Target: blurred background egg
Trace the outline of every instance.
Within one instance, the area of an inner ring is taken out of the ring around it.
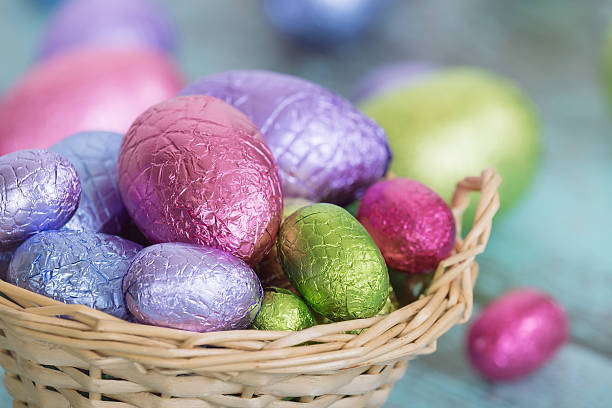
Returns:
[[[80,179],[82,191],[78,209],[64,228],[74,230],[86,230],[111,234],[118,234],[129,221],[129,216],[121,198],[118,184],[117,167],[119,151],[123,138],[122,134],[110,132],[90,131],[73,135],[52,146],[50,150],[60,153],[70,161],[75,167]]]
[[[530,184],[538,164],[540,141],[537,120],[530,102],[525,97],[514,85],[499,77],[480,71],[466,68],[441,70],[431,74],[411,86],[383,93],[361,103],[362,110],[377,121],[386,130],[394,157],[390,169],[395,176],[411,178],[421,182],[432,188],[448,201],[452,198],[456,183],[465,177],[478,174],[484,169],[491,166],[499,171],[503,179],[500,191],[501,210],[512,208]],[[474,202],[465,218],[471,222],[475,209]]]
[[[65,303],[85,305],[121,318],[127,317],[121,286],[123,278],[133,258],[142,247],[136,243],[114,236],[86,231],[44,231],[30,238],[17,249],[10,264],[8,281],[17,286]]]
[[[149,48],[165,53],[173,53],[176,48],[176,31],[174,24],[169,15],[156,0],[65,0],[54,9],[43,35],[39,51],[39,58],[44,59],[71,49],[88,47],[131,48]]]
[[[124,280],[123,287],[127,306],[137,321],[147,324],[199,332],[240,329],[247,328],[256,317],[260,309],[263,296],[263,291],[255,272],[243,261],[223,251],[208,247],[183,243],[162,243],[145,248],[136,256]]]
[[[150,106],[176,94],[181,86],[181,78],[175,65],[170,59],[155,52],[143,49],[135,50],[84,49],[72,51],[39,63],[28,72],[0,98],[0,154],[26,148],[46,148],[76,132],[94,129],[124,133],[135,118]]]

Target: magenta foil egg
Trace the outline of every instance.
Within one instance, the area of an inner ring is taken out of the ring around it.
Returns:
[[[369,188],[360,203],[357,214],[357,218],[371,235],[389,266],[395,269],[416,274],[429,272],[436,268],[440,261],[449,256],[455,241],[455,220],[447,203],[435,192],[423,184],[409,179],[396,178],[379,182]]]
[[[282,209],[282,194],[276,166],[271,153],[257,129],[241,112],[222,101],[210,96],[198,95],[174,98],[153,106],[136,119],[124,139],[119,155],[119,186],[123,200],[132,218],[145,237],[153,243],[170,242],[187,242],[225,250],[252,265],[257,264],[271,249],[278,231]]]
[[[70,135],[92,129],[124,133],[135,118],[150,106],[176,94],[180,88],[182,81],[176,67],[169,58],[148,50],[114,50],[89,49],[69,52],[40,63],[31,70],[0,99],[0,154],[27,148],[47,148]]]
[[[277,162],[285,197],[300,197],[316,202],[327,202],[343,205],[350,203],[362,196],[366,189],[385,174],[391,158],[391,154],[384,130],[345,99],[323,87],[303,79],[280,73],[251,70],[239,70],[219,73],[202,78],[186,87],[180,94],[207,94],[221,99],[245,113],[263,134]]]
[[[533,289],[521,289],[508,292],[487,306],[469,329],[467,341],[467,353],[472,364],[488,381],[505,381],[517,379],[534,371],[551,359],[568,338],[568,323],[563,309],[549,296]]]

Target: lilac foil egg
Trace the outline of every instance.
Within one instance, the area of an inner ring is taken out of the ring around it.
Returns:
[[[143,248],[139,245],[115,236],[85,231],[46,231],[38,234],[24,242],[16,251],[10,264],[8,281],[17,286],[65,303],[85,305],[121,318],[127,317],[122,294],[122,280],[134,256]]]
[[[0,99],[0,154],[26,148],[47,148],[70,135],[92,129],[124,133],[135,118],[150,106],[176,94],[181,87],[181,79],[173,62],[166,57],[147,50],[114,50],[88,49],[66,53],[38,64]]]
[[[276,166],[271,153],[255,126],[238,110],[218,99],[203,94],[174,98],[153,106],[136,119],[122,143],[119,160],[119,185],[123,200],[133,220],[145,237],[153,243],[170,242],[185,242],[209,246],[227,251],[252,265],[257,264],[271,249],[278,231],[282,209],[282,195]]]
[[[119,48],[136,48],[140,47],[149,48],[166,53],[172,53],[176,47],[176,30],[167,12],[154,0],[67,0],[54,10],[44,34],[43,39],[39,52],[39,58],[43,59],[74,48],[83,47],[99,46]]]
[[[277,162],[285,197],[301,197],[316,202],[322,201],[342,205],[350,203],[361,196],[369,186],[381,178],[386,172],[391,156],[384,130],[354,107],[350,102],[326,89],[303,79],[284,74],[262,71],[243,70],[225,72],[205,77],[186,87],[180,94],[208,94],[221,99],[239,109],[249,117],[264,136]]]
[[[255,318],[260,310],[263,294],[261,285],[254,271],[243,261],[221,250],[185,243],[164,243],[147,247],[137,255],[124,279],[123,286],[126,305],[137,321],[147,324],[199,332],[206,332],[247,328]]]
[[[534,371],[551,359],[568,338],[568,323],[563,309],[549,296],[533,289],[518,289],[505,294],[486,307],[470,328],[467,339],[467,353],[472,364],[488,381],[504,381],[517,379]]]
[[[0,157],[0,249],[7,250],[22,242],[31,236],[41,231],[60,228],[69,221],[77,208],[81,193],[81,185],[76,170],[67,159],[56,153],[43,150],[34,149],[14,152]]]

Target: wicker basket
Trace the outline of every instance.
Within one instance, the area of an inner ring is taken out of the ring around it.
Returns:
[[[458,238],[452,255],[441,263],[427,293],[412,303],[386,316],[316,326],[299,332],[280,332],[249,330],[206,333],[201,334],[129,323],[81,305],[66,305],[0,281],[0,290],[7,297],[0,297],[0,362],[5,370],[4,386],[14,398],[13,408],[191,408],[234,407],[307,408],[324,407],[343,408],[380,407],[385,403],[394,383],[402,378],[409,360],[415,356],[435,352],[437,339],[454,325],[468,320],[472,312],[473,288],[478,271],[475,256],[483,252],[489,237],[492,219],[499,206],[497,190],[501,180],[495,170],[488,169],[479,177],[468,178],[458,184],[452,207],[460,229],[460,217],[468,205],[470,191],[480,191],[480,199],[472,229],[464,239]],[[358,335],[346,333],[356,329],[365,329]]]

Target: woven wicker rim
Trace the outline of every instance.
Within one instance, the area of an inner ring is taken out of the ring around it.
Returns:
[[[1,349],[14,349],[16,344],[32,343],[53,353],[54,361],[62,360],[69,366],[90,370],[136,370],[144,375],[152,371],[166,375],[198,373],[217,376],[223,381],[223,373],[255,372],[273,374],[323,373],[388,363],[435,351],[436,340],[453,326],[468,320],[473,309],[473,289],[478,272],[475,257],[484,251],[491,232],[492,220],[499,207],[498,188],[502,179],[494,169],[487,169],[478,177],[469,177],[458,183],[452,202],[452,210],[457,222],[457,239],[451,256],[440,263],[427,293],[412,303],[385,316],[320,325],[298,332],[246,330],[200,333],[130,323],[81,305],[67,305],[0,281],[0,290],[7,298],[0,297],[0,318],[8,344],[0,344]],[[472,191],[481,191],[472,230],[461,239],[461,217],[468,205]],[[367,329],[356,335],[348,331]],[[19,350],[24,356],[35,351]]]

